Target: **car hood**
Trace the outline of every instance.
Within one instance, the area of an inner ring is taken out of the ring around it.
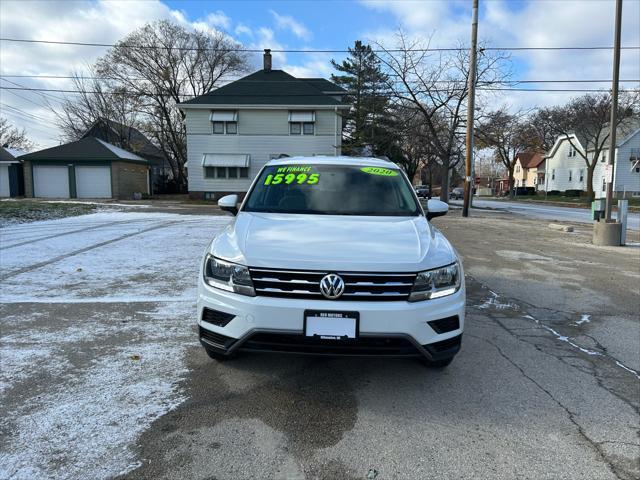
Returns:
[[[234,221],[225,228],[211,243],[210,254],[240,264],[256,267],[334,271],[365,271],[413,272],[441,266],[454,262],[456,253],[441,232],[429,224],[425,217],[375,217],[283,214],[240,212]]]

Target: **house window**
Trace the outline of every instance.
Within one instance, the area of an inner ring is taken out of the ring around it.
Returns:
[[[602,191],[605,192],[606,190],[606,180],[603,176],[602,181]]]
[[[572,180],[572,172],[570,169],[568,173],[569,173],[568,181],[571,182]]]
[[[520,172],[520,166],[518,165],[516,165],[515,171],[518,172]]]
[[[315,135],[315,112],[311,111],[289,111],[289,130],[291,135]]]
[[[303,134],[306,135],[313,135],[314,133],[314,123],[310,122],[304,122],[303,125]]]
[[[578,172],[580,173],[579,180],[580,182],[584,182],[584,170],[582,169]]]
[[[552,169],[552,173],[551,178],[553,180],[555,180],[555,169]]]
[[[237,134],[238,130],[237,121],[238,123],[238,115],[237,111],[231,110],[217,110],[211,112],[210,119],[212,123],[212,130],[213,134]]]
[[[602,152],[601,164],[602,163],[603,163],[607,161],[607,156],[606,152]]]
[[[228,122],[222,121],[212,121],[213,127],[213,134],[237,134],[237,122],[233,121]]]
[[[570,145],[569,148],[568,157],[574,157],[576,154],[576,150],[574,146],[572,145]]]
[[[205,178],[227,178],[231,179],[240,178],[249,178],[249,167],[205,167]]]
[[[302,123],[294,123],[292,122],[288,125],[290,125],[290,134],[293,135],[300,135],[302,132]]]

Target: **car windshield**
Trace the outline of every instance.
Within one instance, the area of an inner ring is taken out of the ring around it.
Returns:
[[[367,166],[302,164],[268,166],[263,169],[253,188],[242,210],[253,212],[340,215],[385,216],[421,216],[421,210],[415,198],[410,185],[398,169]]]

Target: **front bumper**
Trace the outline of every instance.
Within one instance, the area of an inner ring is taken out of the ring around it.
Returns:
[[[395,301],[366,302],[297,299],[264,297],[249,297],[212,288],[200,280],[198,292],[198,320],[201,344],[220,353],[230,354],[238,350],[271,351],[294,353],[345,355],[423,356],[431,360],[438,360],[451,357],[459,350],[464,323],[465,307],[465,291],[464,282],[458,292],[447,297],[419,302]],[[356,340],[322,340],[306,337],[303,330],[305,310],[349,312],[359,312],[359,334]],[[438,333],[433,321],[454,318],[458,319],[457,328]],[[205,309],[228,314],[224,327],[205,320],[210,312]]]

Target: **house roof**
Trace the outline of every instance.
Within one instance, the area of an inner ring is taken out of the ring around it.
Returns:
[[[12,148],[6,147],[0,147],[0,161],[5,162],[18,162],[17,157],[23,154],[24,152],[20,150]]]
[[[627,118],[620,122],[616,130],[616,142],[618,147],[629,139],[636,131],[640,130],[640,119],[636,118]],[[603,135],[607,135],[607,137],[604,141],[603,148],[609,148],[610,143],[609,128],[608,123],[606,127],[603,131]],[[594,150],[593,145],[590,145],[588,151]]]
[[[229,106],[256,105],[326,106],[346,106],[348,105],[335,99],[325,89],[331,87],[331,92],[337,92],[342,89],[327,80],[314,78],[310,79],[296,78],[282,70],[259,70],[247,76],[223,86],[205,94],[180,103],[181,108],[196,105],[225,105]]]
[[[126,147],[136,154],[145,157],[156,157],[162,159],[166,158],[163,152],[155,145],[141,132],[137,128],[130,126],[105,118],[100,118],[94,122],[92,126],[85,132],[82,138],[89,137],[96,137],[110,143],[118,143],[127,142]]]
[[[139,156],[94,137],[86,137],[77,141],[46,149],[24,155],[20,157],[21,160],[54,161],[87,161],[91,162],[114,161],[119,160],[133,162],[148,163],[146,160]]]
[[[346,94],[347,90],[332,82],[324,78],[302,78],[298,79],[311,84],[316,88],[326,93],[342,94]]]
[[[537,152],[521,152],[516,155],[516,157],[520,162],[523,168],[534,168],[538,166],[542,162],[544,158],[542,154]]]

